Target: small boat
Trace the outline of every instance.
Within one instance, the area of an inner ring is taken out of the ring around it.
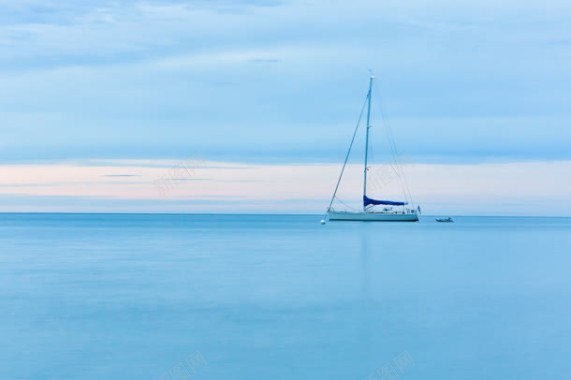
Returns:
[[[403,179],[403,174],[399,167],[399,178],[403,192],[406,201],[380,200],[369,197],[367,193],[367,177],[369,169],[369,136],[371,113],[371,101],[374,76],[370,75],[369,86],[364,105],[367,107],[365,135],[365,150],[363,180],[362,210],[357,209],[353,210],[336,210],[332,207],[337,195],[340,183],[344,173],[359,126],[360,122],[358,122],[353,133],[353,136],[347,153],[332,197],[327,210],[326,217],[320,222],[324,225],[326,221],[370,221],[415,222],[419,220],[420,208],[412,204],[410,193],[406,187],[406,183]],[[398,158],[396,155],[396,147],[391,145],[391,152],[393,156],[394,163],[398,164]],[[364,107],[361,114],[363,114]]]
[[[448,218],[436,218],[434,219],[438,222],[445,223],[449,223],[453,222],[453,219],[450,217],[446,217]]]

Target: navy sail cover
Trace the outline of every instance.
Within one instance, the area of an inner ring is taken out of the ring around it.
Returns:
[[[364,207],[365,207],[369,205],[382,205],[399,206],[403,206],[408,204],[407,202],[403,202],[386,200],[377,200],[370,198],[365,195],[363,197],[363,201]]]

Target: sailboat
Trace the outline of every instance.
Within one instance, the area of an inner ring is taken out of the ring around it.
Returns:
[[[363,182],[363,206],[362,210],[347,211],[338,211],[333,209],[333,203],[336,198],[340,183],[344,173],[359,126],[360,122],[358,122],[353,135],[336,187],[328,207],[326,216],[322,221],[323,225],[327,220],[332,221],[359,221],[414,222],[419,221],[420,208],[408,201],[379,200],[371,198],[367,194],[367,176],[369,168],[368,164],[369,156],[369,131],[370,129],[372,93],[374,76],[371,75],[366,100],[367,111],[366,120],[365,150]],[[397,151],[395,147],[393,154]]]

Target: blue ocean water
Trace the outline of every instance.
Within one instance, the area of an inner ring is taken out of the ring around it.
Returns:
[[[332,222],[322,227],[319,216],[252,215],[35,214],[0,214],[0,379],[392,379],[571,379],[571,218],[456,217],[453,224],[434,223],[433,218],[425,217],[419,224]]]

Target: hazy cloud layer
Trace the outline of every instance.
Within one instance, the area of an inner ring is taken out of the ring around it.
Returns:
[[[377,74],[383,112],[391,124],[401,150],[417,162],[465,162],[559,160],[570,159],[571,131],[571,62],[570,4],[562,1],[501,2],[483,1],[425,1],[401,2],[300,0],[296,1],[28,1],[0,2],[0,161],[95,158],[176,158],[192,155],[224,161],[293,162],[335,162],[341,159],[365,92],[369,68]]]
[[[5,165],[0,168],[0,211],[151,212],[216,212],[317,213],[324,212],[329,202],[340,168],[333,164],[305,165],[270,165],[215,162],[188,159],[183,161],[111,161],[19,165]],[[571,161],[563,162],[462,165],[422,164],[405,163],[403,167],[414,199],[427,214],[482,215],[569,215],[571,208]],[[392,199],[402,199],[401,182],[390,164],[370,170],[368,195]],[[349,165],[337,196],[344,203],[335,203],[339,208],[360,207],[362,183],[362,165]]]

